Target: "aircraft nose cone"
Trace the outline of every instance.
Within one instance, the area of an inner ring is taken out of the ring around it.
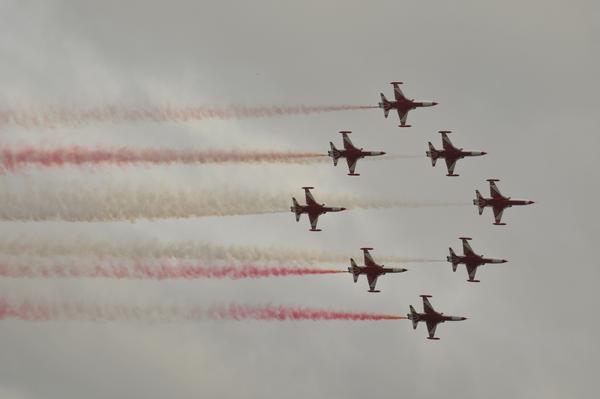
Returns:
[[[432,104],[433,106],[438,105],[438,102],[433,102]]]
[[[467,320],[467,317],[461,317],[461,319],[462,321]]]
[[[533,204],[536,202],[533,201],[529,201],[529,204]]]
[[[482,152],[482,155],[487,155],[487,152]]]
[[[506,263],[509,261],[505,259],[504,260],[503,258],[502,263]]]
[[[340,209],[343,211],[348,209],[344,207],[343,207]]]

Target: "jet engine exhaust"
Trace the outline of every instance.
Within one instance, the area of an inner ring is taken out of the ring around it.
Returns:
[[[349,255],[344,253],[277,246],[265,247],[250,245],[221,245],[212,243],[192,241],[168,242],[137,237],[130,242],[95,240],[85,235],[62,235],[55,237],[36,238],[33,234],[9,236],[5,235],[0,238],[0,254],[18,256],[26,259],[17,259],[17,262],[29,264],[39,261],[34,257],[63,256],[71,256],[92,257],[104,260],[119,258],[141,261],[154,261],[166,258],[200,261],[220,261],[252,264],[261,263],[274,263],[296,266],[318,263],[336,263],[347,262]],[[383,261],[399,263],[430,262],[441,262],[445,260],[413,257],[389,256],[378,257]],[[8,262],[4,259],[0,258],[0,262]],[[14,258],[7,261],[15,263]]]
[[[89,222],[145,219],[188,218],[219,216],[256,215],[288,212],[288,196],[271,193],[252,193],[223,189],[205,189],[185,187],[150,186],[140,187],[129,185],[107,183],[100,188],[89,185],[59,187],[41,184],[29,185],[22,189],[10,191],[0,190],[0,220],[41,221],[59,220],[64,221],[84,221]],[[349,209],[376,209],[469,206],[466,202],[435,202],[392,200],[379,200],[357,197],[350,195],[323,196],[328,203],[343,205]]]
[[[361,312],[345,312],[290,306],[232,304],[213,305],[207,307],[195,306],[153,305],[147,306],[97,304],[86,302],[55,302],[43,300],[23,300],[17,301],[6,298],[0,297],[0,320],[45,321],[130,321],[153,322],[183,322],[207,320],[230,320],[235,321],[253,320],[262,321],[295,321],[310,320],[314,321],[331,320],[358,321],[377,321],[406,319],[406,317],[397,315]]]
[[[154,265],[136,262],[130,264],[105,262],[97,263],[82,261],[69,264],[52,262],[42,262],[23,264],[14,264],[0,263],[0,276],[11,278],[105,278],[139,280],[150,279],[155,280],[178,279],[247,279],[277,277],[317,275],[345,273],[347,271],[336,269],[304,268],[259,266],[255,265],[237,265],[211,266],[181,262],[164,262]]]
[[[312,152],[285,152],[263,151],[221,151],[215,150],[199,151],[152,149],[133,149],[124,147],[108,149],[95,149],[78,146],[50,149],[31,147],[16,150],[0,149],[0,164],[4,169],[12,171],[25,166],[52,167],[58,167],[66,165],[89,165],[94,166],[107,165],[150,164],[155,165],[179,163],[184,164],[211,164],[234,163],[285,163],[306,164],[323,162],[327,161],[326,155]]]
[[[215,107],[211,106],[179,106],[166,104],[167,105],[139,107],[130,107],[118,105],[98,106],[85,108],[64,106],[15,108],[0,110],[0,125],[13,125],[25,128],[56,128],[62,126],[81,126],[102,123],[152,122],[156,123],[173,122],[185,122],[215,119],[226,120],[252,118],[264,118],[291,115],[301,115],[378,108],[377,106],[359,105],[320,105],[312,106],[308,105],[286,106],[256,106],[252,107],[234,106]]]

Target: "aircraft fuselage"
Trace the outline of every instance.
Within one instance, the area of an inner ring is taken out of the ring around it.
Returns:
[[[399,273],[407,271],[407,269],[401,268],[388,268],[377,266],[358,266],[355,268],[349,267],[349,272],[350,272],[356,275],[366,274],[367,275],[371,275],[375,276],[384,275],[388,273]]]
[[[455,264],[463,264],[471,266],[480,266],[485,264],[489,264],[504,263],[508,260],[502,259],[486,258],[480,255],[470,255],[458,256],[458,255],[454,257],[448,256],[447,260]]]
[[[451,159],[462,159],[466,157],[479,156],[486,155],[486,152],[480,151],[464,151],[461,149],[443,149],[437,150],[433,151],[427,151],[427,155],[430,157],[442,158]]]
[[[508,198],[483,198],[479,200],[474,200],[474,204],[485,207],[492,207],[502,209],[508,208],[514,206],[518,206],[529,205],[534,203],[534,201],[524,200],[515,200]]]
[[[292,206],[292,212],[299,213],[304,213],[308,214],[319,215],[324,214],[330,212],[339,212],[347,209],[343,207],[330,207],[319,205],[315,206],[307,205],[300,205],[295,208],[295,210]]]
[[[433,106],[438,104],[435,102],[419,102],[412,100],[404,99],[396,101],[387,101],[379,103],[379,107],[388,110],[393,109],[397,109],[404,113],[416,108]]]
[[[382,151],[363,151],[362,149],[354,148],[348,148],[350,149],[338,150],[340,154],[341,157],[358,159],[363,158],[369,156],[374,156],[385,155],[386,153]]]
[[[407,314],[408,319],[418,321],[435,323],[436,324],[442,323],[446,321],[462,321],[467,319],[465,317],[455,316],[448,316],[441,313],[411,313]]]

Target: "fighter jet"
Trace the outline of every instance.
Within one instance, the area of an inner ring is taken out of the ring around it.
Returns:
[[[310,231],[322,231],[316,228],[319,216],[329,212],[339,212],[347,209],[343,207],[326,207],[325,204],[320,204],[316,202],[310,191],[313,187],[302,187],[305,191],[306,205],[300,205],[295,198],[292,198],[293,204],[290,208],[291,212],[295,213],[297,223],[299,221],[301,214],[305,213],[308,214],[311,226]]]
[[[427,298],[431,298],[431,295],[420,295],[423,300],[424,313],[419,313],[415,311],[414,307],[410,304],[410,313],[406,314],[408,319],[412,320],[413,325],[413,329],[416,329],[419,321],[423,321],[426,323],[428,331],[428,335],[427,339],[436,340],[440,338],[434,337],[437,325],[448,321],[462,321],[467,319],[466,317],[454,316],[447,316],[442,313],[435,311]]]
[[[507,223],[501,223],[502,215],[505,208],[509,208],[516,205],[516,206],[529,205],[534,203],[534,201],[526,200],[514,200],[509,197],[506,197],[501,194],[495,183],[499,179],[486,179],[490,184],[490,192],[491,198],[484,198],[477,189],[476,192],[476,199],[473,200],[473,204],[477,206],[479,211],[479,215],[482,214],[485,207],[492,207],[495,220],[494,225],[504,225]]]
[[[362,147],[361,149],[355,147],[348,136],[352,132],[348,131],[339,131],[343,136],[343,140],[344,150],[338,150],[332,142],[330,142],[331,149],[328,154],[333,160],[334,166],[337,166],[338,158],[346,158],[349,170],[349,176],[358,176],[360,175],[354,172],[357,160],[369,156],[377,156],[387,154],[382,151],[363,151]]]
[[[431,158],[432,166],[435,167],[438,158],[444,158],[446,163],[448,172],[446,176],[459,176],[458,174],[454,174],[454,170],[457,160],[466,157],[479,156],[486,155],[486,152],[476,151],[463,151],[463,148],[456,148],[451,142],[447,134],[451,133],[451,131],[439,131],[442,135],[443,150],[436,150],[431,142],[428,143],[429,147],[429,151],[426,151],[426,155]]]
[[[460,237],[463,245],[463,256],[456,255],[452,248],[449,248],[450,255],[447,257],[447,261],[452,263],[453,272],[456,272],[458,265],[462,263],[465,264],[468,274],[469,279],[466,281],[473,282],[479,282],[479,280],[475,280],[475,276],[477,268],[485,264],[507,263],[507,259],[500,259],[486,258],[481,255],[475,254],[468,242],[472,238],[464,237]]]
[[[379,265],[374,261],[369,252],[373,248],[361,248],[364,255],[364,266],[358,266],[353,258],[350,259],[351,266],[348,268],[348,272],[352,273],[355,284],[361,274],[365,274],[367,278],[369,286],[369,292],[374,293],[381,292],[378,290],[374,290],[379,276],[389,273],[400,273],[408,270],[404,268],[385,268],[384,265]]]
[[[407,99],[399,87],[404,82],[391,82],[394,88],[395,101],[391,101],[387,100],[384,94],[380,92],[381,102],[377,105],[383,109],[385,118],[387,118],[388,114],[391,109],[396,109],[401,123],[398,127],[410,127],[411,125],[406,125],[407,116],[409,111],[416,108],[434,106],[438,104],[437,102],[418,102],[413,99]]]

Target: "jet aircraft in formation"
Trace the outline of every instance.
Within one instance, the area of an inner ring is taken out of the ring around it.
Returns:
[[[476,254],[472,249],[468,241],[472,238],[460,237],[463,245],[463,256],[458,256],[450,246],[449,250],[450,254],[447,258],[447,262],[451,262],[453,271],[456,272],[458,264],[465,264],[468,274],[469,279],[466,281],[473,282],[479,282],[479,280],[475,280],[475,275],[478,267],[487,264],[507,263],[507,259],[501,259],[487,258],[481,255]]]
[[[333,160],[334,166],[337,166],[338,158],[346,158],[349,170],[349,176],[356,176],[360,175],[354,172],[358,160],[365,157],[385,155],[386,153],[382,151],[363,151],[363,149],[355,147],[348,136],[352,132],[348,131],[340,131],[343,137],[343,143],[344,149],[339,151],[331,141],[330,146],[331,150],[327,153]]]
[[[466,157],[483,156],[487,152],[479,151],[465,151],[454,146],[448,136],[451,131],[441,129],[442,141],[442,149],[436,149],[430,141],[427,153],[434,168],[438,159],[444,158],[447,168],[447,176],[458,176],[454,171],[457,161]],[[535,202],[527,200],[514,200],[501,194],[496,185],[497,179],[489,179],[491,198],[485,198],[476,189],[476,197],[473,201],[481,215],[486,207],[492,208],[496,225],[505,225],[501,221],[504,209],[514,206],[529,205]],[[447,259],[455,273],[459,264],[465,264],[468,275],[468,282],[479,282],[475,277],[477,268],[483,265],[504,263],[508,260],[489,258],[475,253],[470,246],[468,237],[460,237],[463,247],[463,255],[457,255],[451,247]],[[373,248],[362,248],[364,259],[364,265],[360,267],[352,257],[347,271],[352,274],[355,284],[361,274],[366,275],[370,293],[381,292],[375,288],[379,276],[391,273],[401,273],[408,270],[404,268],[387,268],[375,262],[369,252]],[[430,295],[420,295],[423,302],[423,313],[418,313],[411,304],[407,318],[412,321],[413,329],[417,328],[419,322],[425,322],[428,332],[428,339],[437,340],[435,336],[437,325],[449,321],[462,321],[468,318],[460,316],[449,316],[435,310],[429,301]],[[377,105],[382,108],[386,119],[391,110],[396,110],[400,120],[400,127],[411,127],[406,123],[409,111],[416,108],[436,106],[438,102],[421,102],[406,98],[400,88],[401,82],[391,82],[394,89],[394,101],[387,100],[384,94],[380,92],[381,102]],[[343,149],[337,149],[331,141],[328,153],[336,167],[340,158],[346,158],[350,176],[359,176],[355,171],[357,161],[366,157],[384,155],[384,151],[364,151],[354,146],[349,137],[350,131],[340,131],[343,137]],[[315,201],[310,191],[314,187],[301,187],[305,190],[306,205],[300,205],[295,198],[291,198],[293,203],[290,209],[295,215],[297,223],[303,213],[307,213],[311,226],[310,231],[320,231],[317,226],[319,216],[325,213],[345,211],[344,207],[328,207]]]
[[[448,135],[452,131],[444,130],[438,132],[442,134],[442,141],[443,149],[439,150],[436,149],[431,142],[428,143],[429,147],[429,151],[426,152],[426,155],[431,158],[432,166],[435,167],[437,159],[444,158],[446,163],[448,172],[446,176],[459,176],[458,174],[454,174],[454,170],[457,160],[465,157],[469,157],[486,155],[486,152],[478,151],[464,151],[463,148],[456,148],[451,142]]]
[[[507,224],[501,222],[504,209],[514,206],[520,206],[533,204],[535,201],[525,200],[516,200],[503,196],[500,192],[495,183],[499,181],[498,179],[487,179],[490,185],[490,192],[491,198],[484,198],[478,190],[476,190],[476,199],[473,200],[473,204],[477,206],[481,216],[485,207],[491,207],[493,210],[495,222],[492,224],[499,225],[503,225]]]
[[[422,321],[426,323],[428,331],[428,335],[427,339],[436,340],[440,340],[435,335],[436,328],[439,323],[443,323],[447,321],[462,321],[467,319],[466,317],[458,316],[448,316],[434,310],[428,299],[432,295],[419,295],[423,300],[424,313],[418,313],[411,304],[410,307],[410,313],[407,314],[407,318],[411,320],[413,325],[413,329],[417,329],[418,322]]]
[[[397,110],[400,121],[399,127],[410,127],[411,125],[406,124],[408,113],[411,110],[417,108],[434,106],[438,104],[437,102],[420,102],[406,98],[399,86],[404,82],[391,82],[394,88],[395,101],[389,101],[382,92],[380,93],[381,101],[378,106],[383,109],[385,118],[387,118],[390,110],[393,109]]]
[[[350,259],[351,266],[348,268],[348,272],[352,273],[355,284],[361,274],[365,274],[367,278],[369,286],[369,292],[374,293],[381,292],[375,289],[378,277],[390,273],[399,273],[408,271],[404,268],[387,268],[382,265],[377,264],[373,259],[369,252],[373,248],[361,248],[364,255],[364,266],[358,266],[353,258]]]
[[[306,205],[300,205],[294,197],[292,199],[293,204],[289,209],[295,214],[297,223],[299,221],[301,214],[306,213],[308,216],[311,226],[310,231],[322,231],[316,228],[317,226],[319,216],[329,212],[339,212],[347,209],[343,207],[328,207],[323,204],[316,202],[310,191],[313,187],[302,187],[305,191]]]

